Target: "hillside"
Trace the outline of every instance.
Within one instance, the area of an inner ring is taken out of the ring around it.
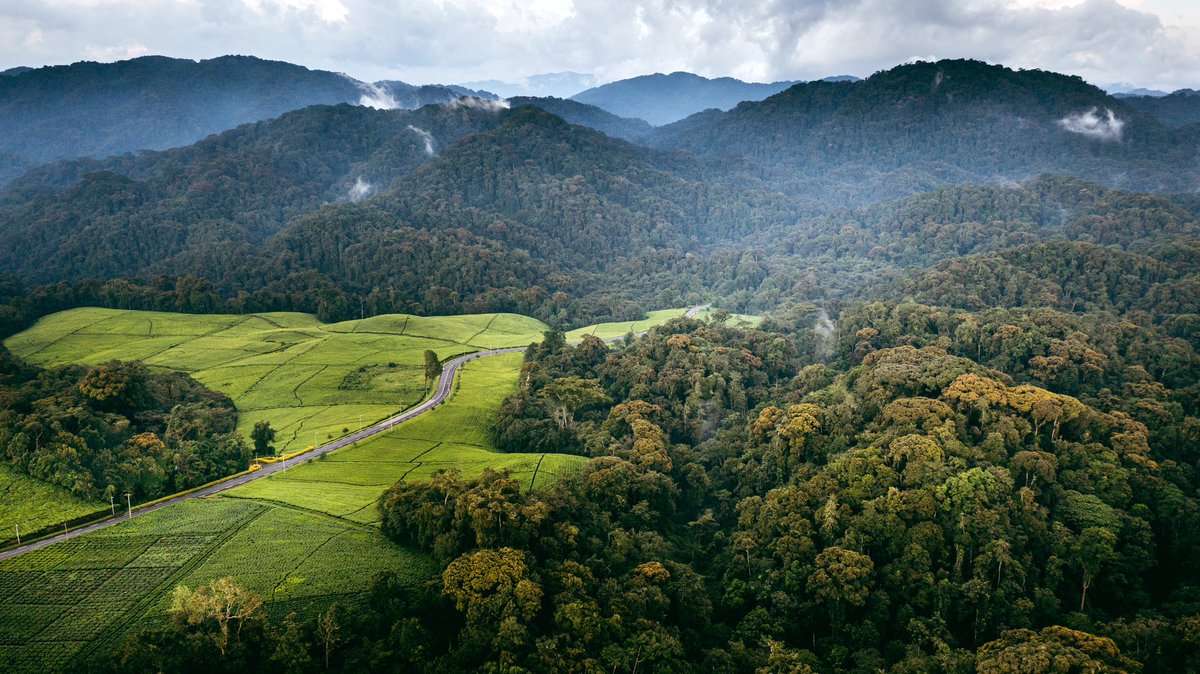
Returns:
[[[609,83],[583,91],[572,96],[572,100],[592,105],[622,117],[642,119],[656,126],[672,123],[703,110],[714,108],[726,111],[741,102],[761,100],[791,86],[794,82],[750,83],[728,77],[712,79],[685,72],[676,72],[666,75],[659,73]]]
[[[588,127],[614,138],[635,142],[651,130],[651,125],[643,120],[620,117],[597,107],[569,99],[546,97],[533,97],[519,96],[507,99],[512,108],[528,105],[542,109],[561,118],[568,123]]]
[[[916,62],[881,72],[861,82],[813,82],[798,85],[762,101],[745,103],[726,113],[656,129],[646,140],[656,147],[687,150],[704,156],[744,158],[752,168],[785,189],[852,204],[929,190],[943,184],[1026,179],[1041,173],[1059,173],[1142,191],[1192,191],[1197,173],[1191,158],[1200,140],[1196,129],[1173,129],[1080,79],[1042,71],[1016,71],[975,61]]]
[[[1132,96],[1122,98],[1123,102],[1133,108],[1152,116],[1167,126],[1178,127],[1196,124],[1200,124],[1200,92],[1190,89],[1182,89],[1167,95],[1159,96]]]
[[[188,145],[213,134],[316,104],[361,103],[406,108],[455,101],[459,96],[480,94],[460,87],[416,86],[400,82],[363,83],[340,74],[246,56],[227,56],[201,61],[150,56],[112,63],[84,62],[10,72],[0,79],[0,186],[29,167],[57,160],[85,157],[101,158],[141,150],[160,150]],[[382,92],[386,100],[376,100]]]
[[[395,179],[427,161],[462,136],[496,125],[498,117],[490,111],[462,106],[431,106],[417,111],[381,110],[344,105],[306,108],[269,121],[240,127],[185,148],[101,161],[81,161],[39,169],[11,186],[0,198],[0,263],[9,271],[37,281],[86,277],[99,278],[178,267],[174,258],[186,252],[224,250],[231,259],[261,243],[297,215],[319,208],[322,204],[360,200],[386,188]]]

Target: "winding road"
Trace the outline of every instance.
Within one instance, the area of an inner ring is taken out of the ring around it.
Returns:
[[[436,389],[431,397],[417,406],[299,455],[277,463],[263,464],[262,468],[233,478],[138,509],[137,516],[177,504],[184,501],[211,496],[282,471],[383,432],[436,408],[450,396],[459,369],[466,363],[479,358],[508,353],[524,352],[527,347],[521,346],[479,351],[456,357],[446,363]],[[131,518],[134,514],[121,514],[104,519],[68,532],[45,538],[0,552],[0,562],[72,538],[112,526]],[[706,309],[707,305],[693,307],[684,313],[684,317],[692,317]],[[604,340],[610,342],[623,339],[619,337]]]

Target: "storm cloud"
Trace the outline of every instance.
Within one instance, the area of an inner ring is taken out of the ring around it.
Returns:
[[[342,72],[357,78],[439,82],[513,78],[540,72],[577,71],[608,80],[659,71],[686,70],[709,76],[731,75],[749,80],[812,79],[834,74],[865,75],[916,58],[972,57],[1022,68],[1040,68],[1080,75],[1097,84],[1124,82],[1167,90],[1200,84],[1200,6],[1180,0],[916,0],[907,3],[887,0],[561,0],[193,0],[0,0],[0,67],[118,59],[150,53],[199,59],[238,52]]]

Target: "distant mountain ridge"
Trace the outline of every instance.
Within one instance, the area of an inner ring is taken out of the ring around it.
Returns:
[[[791,81],[768,83],[749,83],[729,77],[711,79],[685,72],[676,72],[669,74],[657,73],[614,82],[578,93],[571,99],[590,104],[622,117],[642,119],[656,126],[672,123],[695,113],[712,108],[727,110],[744,101],[760,100],[784,90],[796,83]]]
[[[247,56],[227,56],[201,61],[153,56],[112,63],[79,62],[73,65],[10,69],[0,79],[0,185],[30,167],[52,161],[85,157],[101,158],[139,150],[159,150],[183,146],[246,123],[277,117],[286,112],[317,104],[360,103],[383,92],[389,107],[414,108],[427,104],[450,102],[465,94],[494,99],[494,95],[458,87],[417,86],[399,82],[364,83],[341,74]]]
[[[1149,114],[1168,126],[1179,127],[1195,124],[1200,124],[1200,91],[1192,89],[1181,89],[1174,92],[1160,96],[1128,96],[1122,97],[1123,102],[1136,109]]]
[[[515,81],[487,80],[461,83],[461,87],[490,91],[506,98],[517,96],[524,97],[543,97],[568,98],[580,92],[597,85],[599,80],[593,75],[568,71],[563,72],[543,73],[520,78]]]
[[[1195,156],[1200,140],[1200,129],[1173,129],[1123,99],[1117,99],[1076,77],[1036,70],[1019,71],[968,59],[905,64],[858,82],[814,82],[798,84],[762,101],[743,103],[726,113],[705,113],[655,130],[644,139],[650,146],[748,162],[750,173],[769,179],[785,191],[849,205],[897,197],[950,184],[1028,179],[1042,173],[1060,173],[1136,190],[1193,192],[1197,183]]]

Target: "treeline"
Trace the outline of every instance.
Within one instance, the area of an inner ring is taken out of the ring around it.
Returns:
[[[238,415],[231,400],[200,385],[184,373],[152,373],[143,364],[113,362],[93,367],[71,365],[39,370],[25,366],[0,345],[0,446],[8,463],[33,477],[64,487],[80,497],[93,500],[130,493],[135,500],[147,500],[193,487],[245,468],[252,453],[235,430]]]
[[[573,348],[554,335],[528,353],[516,394],[505,403],[495,425],[496,438],[514,448],[552,445],[594,457],[579,474],[534,492],[495,472],[469,482],[447,471],[426,483],[397,483],[379,500],[384,533],[402,544],[419,546],[441,564],[443,573],[420,587],[401,587],[390,577],[379,578],[363,605],[337,605],[313,621],[254,622],[232,657],[216,657],[217,622],[177,622],[132,637],[113,665],[135,671],[186,666],[189,658],[229,670],[356,671],[989,672],[1028,671],[1177,672],[1196,668],[1200,545],[1195,391],[1173,392],[1129,355],[1119,372],[1086,355],[1081,378],[1032,383],[1061,330],[1115,327],[1116,323],[1070,324],[1071,316],[945,313],[928,307],[871,305],[850,310],[832,327],[815,308],[798,309],[753,331],[681,318],[613,351],[592,340]],[[1105,337],[1084,340],[1106,359],[1131,348]],[[1105,393],[1120,380],[1130,401]]]

